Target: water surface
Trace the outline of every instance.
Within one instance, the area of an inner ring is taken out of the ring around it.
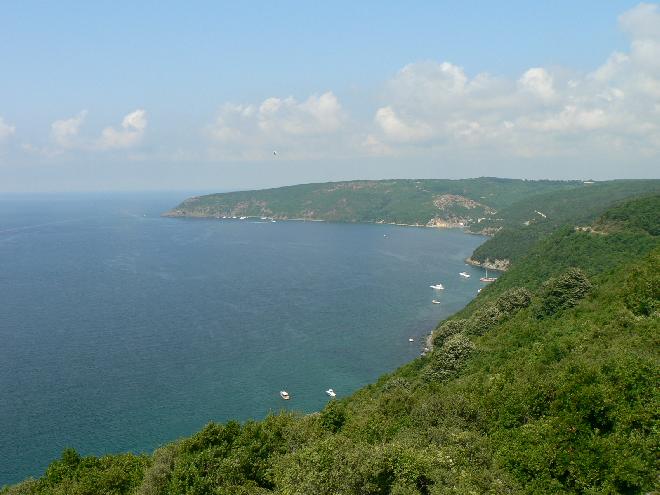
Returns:
[[[228,221],[160,218],[159,213],[180,202],[183,194],[146,194],[4,197],[0,202],[0,485],[37,475],[69,445],[83,454],[150,450],[163,443],[194,432],[211,420],[260,418],[284,407],[304,411],[319,410],[328,400],[323,391],[332,386],[342,397],[419,355],[425,334],[440,320],[464,306],[477,292],[479,271],[462,262],[483,239],[451,230],[305,222]],[[447,289],[438,295],[428,286],[441,281]],[[285,387],[294,397],[287,403],[277,393]],[[474,275],[467,281],[457,275],[464,270]],[[442,300],[440,305],[430,304],[434,296]]]

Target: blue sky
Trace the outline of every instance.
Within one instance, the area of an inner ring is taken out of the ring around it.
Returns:
[[[660,9],[657,4],[621,1],[397,2],[198,2],[9,2],[2,3],[0,26],[0,191],[229,188],[262,187],[300,182],[357,178],[495,176],[572,178],[657,177],[660,142],[660,72],[654,59],[660,59]]]

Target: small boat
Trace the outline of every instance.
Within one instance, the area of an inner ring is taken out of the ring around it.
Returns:
[[[432,304],[440,304],[441,302],[437,300],[433,299],[432,302]]]
[[[241,215],[240,220],[244,220],[248,218],[246,216],[242,216]]]
[[[325,391],[325,392],[328,396],[333,397],[337,396],[336,395],[335,391],[331,388]]]
[[[442,284],[438,283],[438,284],[428,286],[431,288],[437,290],[444,290],[444,286]]]
[[[485,277],[481,277],[480,280],[482,282],[493,282],[498,279],[495,277],[489,277],[488,274],[488,269],[486,269],[486,275]]]
[[[464,278],[470,278],[471,275],[464,271],[462,272],[460,272],[459,275]]]
[[[414,339],[413,338],[409,338],[408,341],[410,342],[414,342]]]
[[[285,400],[289,400],[290,398],[290,396],[288,392],[284,390],[283,389],[280,393],[281,398]]]

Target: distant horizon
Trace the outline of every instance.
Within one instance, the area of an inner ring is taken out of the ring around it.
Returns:
[[[441,177],[392,177],[376,179],[366,178],[332,180],[289,183],[273,186],[249,186],[238,188],[193,188],[149,189],[145,188],[125,189],[103,189],[69,190],[34,190],[12,191],[0,191],[0,201],[3,195],[14,196],[23,195],[46,194],[60,195],[67,194],[111,194],[164,193],[189,193],[208,194],[247,191],[255,191],[305,185],[344,182],[369,181],[412,180],[451,180],[455,181],[477,179],[493,179],[531,181],[589,182],[628,181],[660,180],[660,178],[628,177],[621,177],[605,179],[583,178],[537,178],[533,179],[512,177],[492,176],[476,176],[455,178]]]
[[[166,193],[207,194],[266,190],[305,185],[335,183],[340,182],[411,180],[450,180],[455,181],[477,179],[491,179],[533,181],[574,182],[586,182],[633,181],[660,180],[660,178],[645,178],[639,177],[602,179],[584,178],[543,178],[533,179],[510,177],[488,176],[451,178],[441,177],[393,177],[378,179],[365,178],[338,180],[303,182],[261,187],[249,186],[241,188],[191,188],[169,189],[127,189],[49,190],[0,191],[0,202],[3,195],[12,196],[46,195],[87,194],[113,194]]]

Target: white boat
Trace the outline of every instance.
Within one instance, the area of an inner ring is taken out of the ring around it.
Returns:
[[[241,215],[240,220],[244,220],[248,218],[246,216],[242,216]]]
[[[290,398],[290,396],[288,392],[284,390],[283,389],[280,393],[281,398],[285,400],[289,400]]]
[[[432,302],[434,304],[440,304],[440,301],[433,299]]]
[[[485,277],[481,277],[480,280],[482,282],[493,282],[498,279],[495,277],[489,277],[488,274],[488,270],[486,267],[486,275]]]
[[[336,395],[335,391],[331,388],[325,391],[325,392],[328,396],[333,397],[337,396]]]
[[[410,342],[414,342],[414,339],[413,338],[409,338],[408,341]]]
[[[464,272],[460,272],[459,275],[464,278],[470,278],[471,275],[466,272],[462,271]]]
[[[438,284],[428,286],[431,288],[437,290],[444,290],[444,286],[442,284],[438,283]]]

